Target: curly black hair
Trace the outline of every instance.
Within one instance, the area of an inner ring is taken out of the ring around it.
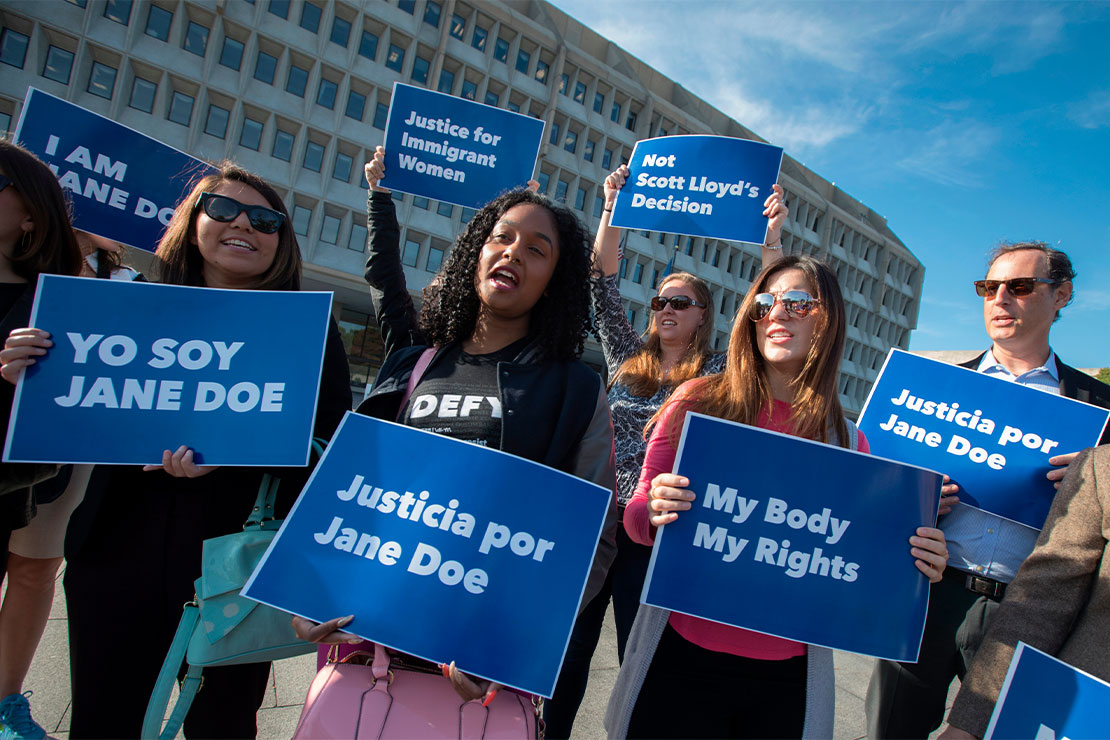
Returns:
[[[425,290],[420,323],[427,339],[433,344],[440,346],[469,338],[474,333],[479,311],[479,300],[474,277],[477,271],[481,251],[496,224],[506,211],[517,205],[532,204],[543,207],[551,213],[556,226],[558,241],[558,260],[545,291],[530,312],[530,335],[539,338],[541,358],[551,360],[570,360],[580,358],[591,323],[589,310],[590,232],[569,209],[529,190],[521,189],[502,194],[478,211],[458,238],[439,272]]]

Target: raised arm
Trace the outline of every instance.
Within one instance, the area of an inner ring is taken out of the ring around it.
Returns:
[[[783,247],[781,235],[782,228],[790,214],[788,209],[783,188],[777,183],[772,186],[773,193],[765,200],[763,215],[769,219],[767,234],[761,249],[762,267],[765,268],[781,259],[783,255]]]

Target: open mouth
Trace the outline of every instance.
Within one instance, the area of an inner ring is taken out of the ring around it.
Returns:
[[[224,240],[221,243],[225,246],[231,247],[239,250],[253,252],[258,251],[255,247],[247,242],[242,240],[233,238]]]
[[[677,322],[672,319],[664,319],[660,321],[660,327],[672,327],[677,326]]]
[[[498,268],[491,273],[489,279],[498,287],[506,290],[515,288],[519,283],[519,278],[513,271],[503,268]]]

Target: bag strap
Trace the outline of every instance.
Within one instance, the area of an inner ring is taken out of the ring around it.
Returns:
[[[199,619],[199,609],[196,604],[187,604],[157,679],[144,717],[141,734],[142,740],[174,740],[182,725],[202,680],[202,668],[190,665],[167,725],[162,729],[162,723],[178,673],[185,659],[188,646]]]
[[[280,479],[268,473],[262,478],[253,508],[244,525],[244,529],[253,526],[263,526],[265,522],[274,521],[275,502],[280,483]],[[318,438],[313,438],[311,443],[310,466],[323,455],[325,442]]]
[[[420,355],[411,373],[407,383],[406,388],[401,398],[397,413],[396,421],[400,422],[403,411],[408,400],[427,369],[437,350],[437,347],[427,347]]]

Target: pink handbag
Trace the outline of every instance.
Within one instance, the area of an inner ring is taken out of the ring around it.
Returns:
[[[370,657],[367,653],[348,654],[340,663],[330,663],[320,670],[310,687],[293,740],[425,738],[429,740],[484,738],[503,740],[536,740],[539,729],[538,709],[528,697],[505,689],[499,691],[487,708],[480,699],[466,701],[456,693],[450,682],[437,672],[430,673],[398,663],[381,645],[375,645],[372,665],[358,664],[359,656]]]

